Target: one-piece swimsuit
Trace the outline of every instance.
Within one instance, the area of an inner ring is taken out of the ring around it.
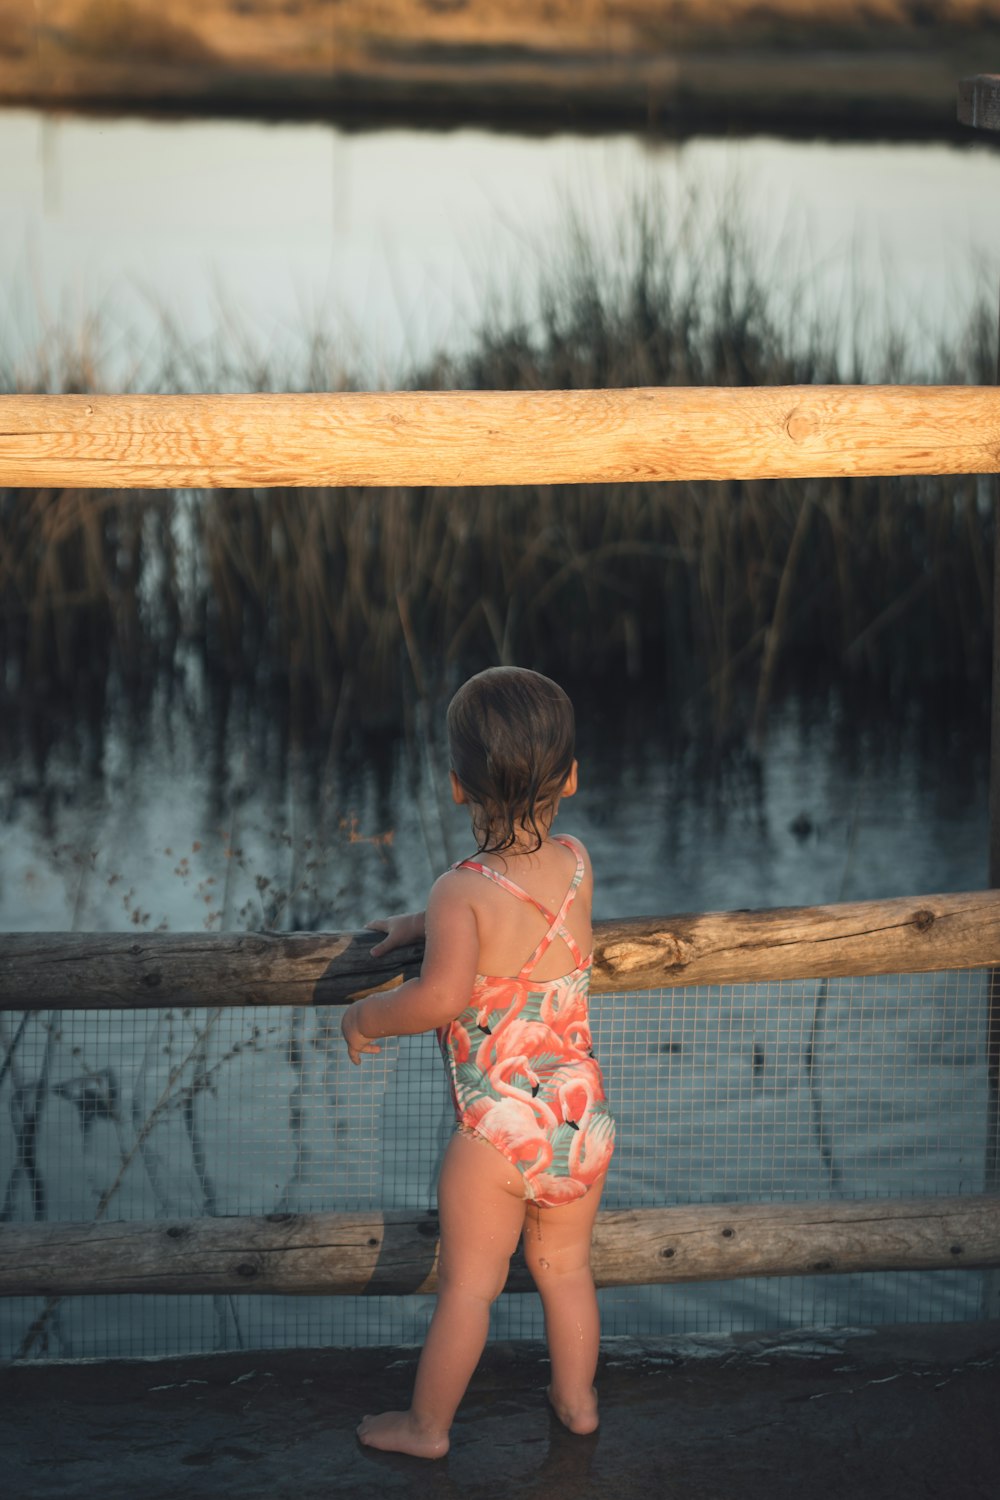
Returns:
[[[615,1122],[605,1098],[602,1072],[593,1054],[587,1007],[592,956],[584,957],[564,921],[585,873],[582,853],[576,842],[564,837],[556,839],[576,855],[577,867],[561,907],[554,915],[531,895],[499,872],[473,860],[461,860],[453,868],[477,871],[514,896],[536,907],[550,926],[516,977],[477,974],[468,1006],[437,1034],[450,1080],[458,1129],[490,1142],[523,1176],[525,1196],[541,1205],[554,1206],[579,1199],[606,1170],[614,1148]],[[556,938],[563,939],[575,963],[573,970],[552,980],[532,979],[533,970]]]

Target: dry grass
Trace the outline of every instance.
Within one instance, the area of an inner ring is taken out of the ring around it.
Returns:
[[[192,649],[215,671],[258,688],[280,686],[316,723],[398,717],[406,685],[432,695],[461,670],[495,661],[528,661],[568,678],[633,679],[687,693],[704,691],[721,723],[751,687],[760,717],[781,677],[838,673],[874,683],[887,694],[942,683],[985,694],[990,660],[992,513],[979,480],[956,478],[410,491],[292,490],[185,495],[9,491],[0,495],[0,647],[10,690],[90,691],[113,671],[136,689]],[[533,307],[498,312],[481,330],[472,354],[416,373],[415,385],[550,388],[670,384],[762,384],[885,378],[989,381],[993,368],[994,313],[981,309],[930,368],[920,368],[890,339],[882,368],[838,360],[836,338],[777,302],[731,222],[717,259],[687,255],[698,273],[683,274],[676,241],[637,210],[635,229],[612,268],[597,264],[584,237],[572,236],[568,258],[541,277]],[[99,389],[95,335],[72,350],[45,350],[35,371],[0,371],[0,388]],[[345,385],[318,335],[298,378],[249,354],[244,388]],[[233,388],[236,370],[185,364],[184,350],[169,341],[156,389]]]
[[[751,42],[770,35],[789,45],[836,34],[859,43],[896,34],[901,37],[931,30],[986,29],[1000,18],[999,0],[828,0],[820,6],[813,0],[625,0],[471,0],[271,0],[47,0],[43,9],[27,7],[19,0],[0,0],[2,31],[40,34],[72,51],[78,38],[105,39],[109,53],[136,43],[142,50],[151,29],[166,28],[171,34],[195,39],[201,49],[235,63],[266,60],[277,66],[311,60],[330,68],[345,57],[439,46],[480,49],[517,47],[526,51],[588,53],[597,56],[640,51],[649,44],[683,46],[691,37],[712,34],[724,41],[735,31]]]
[[[211,62],[215,53],[202,36],[193,16],[180,16],[174,19],[168,6],[144,6],[133,0],[86,0],[86,4],[72,20],[73,51],[95,57],[127,58],[137,63],[159,63],[167,59],[179,65],[197,65]]]
[[[956,78],[988,64],[990,36],[1000,15],[1000,0],[830,0],[673,0],[512,0],[294,0],[46,0],[45,6],[0,0],[0,101],[172,101],[196,108],[347,109],[410,111],[414,118],[433,116],[446,92],[452,114],[474,114],[483,107],[475,92],[486,90],[496,116],[552,113],[568,87],[580,122],[589,110],[622,114],[636,89],[668,114],[677,81],[676,58],[683,57],[683,92],[712,96],[715,109],[743,105],[760,115],[775,88],[791,118],[804,107],[800,92],[829,89],[830,69],[825,65],[803,86],[802,62],[812,54],[840,52],[862,64],[873,56],[892,60],[836,87],[858,90],[870,110],[922,89],[953,91]],[[896,77],[904,53],[911,59],[910,83]]]

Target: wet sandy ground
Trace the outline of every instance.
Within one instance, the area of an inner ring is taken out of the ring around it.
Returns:
[[[358,1446],[352,1429],[360,1413],[406,1400],[417,1356],[412,1348],[252,1352],[170,1360],[7,1365],[0,1369],[0,1472],[9,1497],[243,1497],[396,1496],[473,1500],[485,1496],[629,1500],[633,1497],[805,1496],[822,1500],[938,1496],[954,1500],[997,1495],[1000,1457],[1000,1322],[650,1341],[608,1340],[600,1372],[603,1426],[592,1438],[571,1437],[549,1414],[543,1395],[547,1366],[538,1345],[491,1346],[459,1416],[449,1457],[437,1463],[371,1453]]]

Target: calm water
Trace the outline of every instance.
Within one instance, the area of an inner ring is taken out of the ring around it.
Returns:
[[[345,133],[327,125],[60,118],[20,109],[0,112],[0,331],[7,356],[17,362],[44,337],[69,339],[96,316],[101,330],[91,339],[112,384],[148,367],[163,317],[173,323],[179,344],[214,366],[217,350],[246,373],[259,361],[301,366],[307,334],[330,330],[330,363],[371,383],[390,383],[441,346],[460,348],[493,305],[528,296],[539,267],[556,265],[567,246],[571,214],[611,267],[639,196],[677,225],[692,194],[703,206],[695,221],[719,231],[741,220],[765,265],[773,268],[776,299],[839,327],[844,350],[857,343],[877,361],[890,318],[918,364],[928,360],[982,280],[995,289],[1000,269],[1000,154],[985,138],[959,146],[698,139],[667,145],[632,136],[519,138],[476,130]],[[705,232],[679,236],[689,271],[708,252]]]
[[[915,359],[928,361],[983,277],[996,283],[1000,254],[1000,155],[981,144],[965,148],[700,141],[655,147],[634,138],[518,140],[471,131],[345,135],[327,126],[53,119],[25,111],[0,113],[0,336],[9,359],[28,360],[41,339],[70,337],[97,313],[96,348],[111,384],[155,367],[164,315],[210,371],[280,355],[301,370],[306,330],[331,329],[333,362],[370,383],[391,383],[442,345],[461,348],[494,296],[509,300],[561,254],[571,211],[611,255],[636,192],[676,213],[690,192],[738,210],[775,272],[777,294],[821,314],[875,357],[888,320],[902,328]],[[0,724],[0,930],[343,928],[420,904],[433,876],[468,849],[463,813],[448,802],[437,721],[411,706],[405,735],[354,734],[338,745],[291,743],[280,712],[215,695],[185,662],[140,713],[111,690],[103,716],[88,726],[46,708]],[[671,702],[650,683],[613,702],[581,699],[581,789],[560,820],[589,843],[597,870],[596,916],[810,903],[977,888],[987,879],[987,733],[983,720],[915,701],[907,711],[848,703],[836,689],[777,702],[762,743],[716,737],[699,700]],[[836,1134],[844,1190],[912,1190],[914,1173],[940,1190],[974,1182],[982,1160],[982,994],[947,978],[930,992],[888,982],[821,998],[817,985],[759,997],[707,995],[689,1015],[656,996],[642,1013],[605,1006],[598,1030],[632,1155],[620,1157],[619,1203],[755,1196],[777,1168],[792,1195],[822,1188],[815,1111]],[[387,1051],[365,1090],[346,1077],[332,1017],[272,1017],[258,1039],[242,1012],[202,1043],[175,1018],[65,1020],[59,1037],[34,1022],[1,1089],[0,1161],[10,1217],[30,1217],[32,1202],[12,1177],[20,1109],[41,1076],[48,1080],[40,1147],[52,1217],[87,1217],[162,1092],[163,1070],[187,1055],[199,1108],[167,1112],[146,1137],[114,1209],[122,1216],[329,1206],[333,1173],[349,1179],[344,1202],[428,1202],[446,1113],[440,1077],[422,1042]],[[237,1343],[418,1338],[427,1301],[337,1305],[245,1298],[148,1301],[137,1318],[124,1301],[67,1304],[52,1326],[52,1352],[136,1352]],[[976,1287],[952,1277],[866,1278],[801,1299],[790,1282],[608,1297],[609,1330],[770,1326],[812,1314],[815,1321],[974,1315]],[[810,1079],[803,1059],[817,1013],[826,1016],[826,1073]],[[6,1305],[0,1342],[15,1349],[32,1310]],[[512,1298],[499,1312],[500,1333],[538,1331]],[[115,1081],[115,1108],[94,1104],[94,1079]],[[871,1075],[856,1066],[859,1039],[881,1061]]]
[[[223,344],[236,365],[245,347],[303,352],[298,335],[328,319],[345,367],[388,380],[441,345],[457,347],[489,310],[488,289],[503,299],[562,253],[571,211],[602,253],[612,253],[636,194],[677,212],[690,193],[739,215],[775,273],[775,296],[817,307],[848,334],[863,303],[862,338],[876,340],[887,309],[927,359],[981,279],[1000,280],[1000,153],[979,140],[965,147],[700,139],[665,145],[630,136],[521,138],[472,130],[346,134],[329,125],[63,118],[17,109],[0,112],[0,331],[3,351],[14,361],[46,332],[70,339],[89,313],[99,317],[109,371],[149,359],[164,314],[188,349]],[[441,804],[437,764],[416,726],[405,741],[354,740],[336,757],[291,748],[271,713],[220,712],[194,669],[182,663],[144,718],[115,707],[96,735],[41,711],[34,725],[0,724],[0,804],[6,809],[0,927],[112,927],[136,913],[145,925],[258,922],[351,925],[386,905],[413,904],[441,864],[463,851],[460,814]],[[782,708],[759,755],[740,745],[706,752],[697,703],[659,703],[649,687],[620,716],[597,709],[583,729],[594,747],[571,819],[598,854],[599,914],[823,900],[980,885],[985,877],[985,734],[915,705],[910,719],[849,711],[834,697]],[[299,893],[283,906],[257,889],[258,876]],[[305,830],[317,831],[322,863],[302,869]]]
[[[438,732],[417,713],[407,735],[352,737],[337,750],[289,746],[280,717],[247,705],[220,716],[191,677],[183,694],[159,693],[147,719],[114,707],[99,731],[64,727],[45,750],[9,722],[0,729],[0,929],[109,930],[355,927],[373,915],[419,906],[434,874],[469,848],[462,812],[447,801]],[[40,1201],[17,1168],[28,1103],[43,1100],[31,1134],[46,1218],[88,1219],[113,1183],[109,1218],[429,1205],[450,1112],[431,1037],[390,1045],[364,1074],[348,1067],[335,1012],[322,1010],[60,1014],[55,1028],[44,1015],[28,1023],[0,1092],[0,1181],[6,1218],[31,1219]],[[608,1206],[981,1190],[987,1111],[983,980],[977,974],[654,993],[594,1001],[595,1041],[622,1130]],[[697,711],[651,702],[647,691],[619,704],[581,704],[581,790],[559,819],[589,843],[597,871],[597,916],[807,903],[972,888],[985,882],[987,799],[986,723],[938,713],[869,716],[830,693],[779,702],[760,747],[696,732]],[[112,1356],[293,1344],[419,1341],[432,1304],[417,1298],[75,1298],[44,1314],[45,1337],[30,1353]],[[978,1317],[979,1277],[948,1272],[746,1281],[602,1293],[608,1335]],[[536,1302],[515,1296],[497,1306],[494,1331],[501,1337],[540,1337]],[[16,1354],[42,1303],[9,1301],[0,1310],[0,1350]],[[10,1049],[17,1017],[1,1018],[0,1039]]]
[[[163,696],[147,724],[115,713],[99,739],[62,734],[44,763],[9,731],[0,743],[0,815],[3,821],[2,929],[199,929],[205,926],[353,927],[372,915],[419,905],[434,873],[467,847],[461,811],[437,800],[445,784],[435,745],[417,723],[409,736],[350,740],[335,757],[285,744],[277,718],[238,713],[215,725],[193,691],[187,709]],[[348,1067],[334,1011],[256,1010],[62,1014],[54,1030],[43,1015],[28,1024],[1,1092],[0,1173],[5,1217],[31,1219],[33,1193],[15,1169],[25,1101],[47,1080],[34,1151],[48,1218],[87,1219],[113,1183],[108,1218],[428,1206],[450,1118],[443,1073],[431,1037],[391,1044],[362,1071]],[[977,973],[606,996],[594,1001],[595,1041],[622,1130],[608,1206],[979,1191],[986,1120],[985,985]],[[581,791],[559,819],[589,842],[598,872],[597,915],[820,902],[980,886],[985,878],[987,771],[984,724],[915,712],[901,723],[869,718],[831,694],[779,703],[764,744],[720,746],[643,701],[583,710]],[[294,1343],[410,1342],[421,1338],[432,1303],[423,1298],[76,1298],[47,1314],[48,1354],[122,1355]],[[609,1335],[977,1317],[980,1278],[951,1272],[748,1281],[602,1293]],[[514,1296],[498,1305],[494,1329],[501,1338],[541,1336],[534,1300]],[[15,1353],[42,1304],[10,1302],[0,1308],[0,1348]]]
[[[0,725],[0,815],[3,831],[0,930],[123,930],[136,923],[144,928],[351,927],[386,911],[414,909],[439,871],[469,849],[464,815],[447,798],[445,757],[436,723],[412,722],[409,734],[356,736],[331,755],[324,746],[291,746],[278,716],[235,706],[225,717],[213,711],[193,675],[182,695],[161,690],[144,719],[119,706],[99,732],[65,725],[44,749],[18,726]],[[987,882],[988,737],[984,720],[918,705],[904,717],[849,707],[835,691],[777,704],[762,743],[717,742],[696,716],[652,703],[649,688],[636,688],[630,701],[581,708],[581,790],[560,816],[591,848],[597,870],[596,916],[802,904],[979,888]]]

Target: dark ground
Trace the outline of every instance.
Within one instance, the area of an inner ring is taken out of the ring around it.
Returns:
[[[545,1402],[546,1364],[538,1345],[491,1346],[461,1411],[449,1457],[436,1463],[369,1453],[356,1443],[352,1429],[360,1414],[407,1398],[416,1356],[414,1349],[266,1351],[173,1359],[0,1366],[0,1489],[11,1500],[33,1497],[251,1497],[388,1496],[567,1500],[747,1497],[864,1500],[868,1497],[995,1497],[1000,1495],[1000,1322],[650,1341],[608,1340],[599,1376],[603,1423],[593,1438],[573,1438],[550,1417]]]

